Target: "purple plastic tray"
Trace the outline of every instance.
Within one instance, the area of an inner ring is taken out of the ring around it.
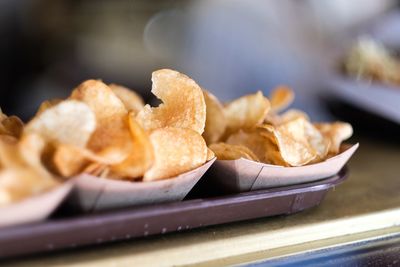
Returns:
[[[60,213],[44,222],[4,228],[0,229],[0,258],[7,258],[25,254],[53,251],[87,245],[92,245],[101,243],[180,231],[207,226],[277,215],[295,213],[318,205],[324,198],[328,190],[346,180],[347,170],[343,169],[340,173],[332,177],[311,183],[269,189],[216,197],[190,199],[178,202],[138,207],[87,215],[83,214],[67,215]],[[190,197],[197,197],[196,189]]]

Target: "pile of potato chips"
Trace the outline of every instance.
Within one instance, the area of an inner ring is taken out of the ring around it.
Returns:
[[[388,50],[380,43],[370,38],[364,37],[359,40],[350,50],[344,61],[344,69],[346,73],[359,79],[370,81],[378,81],[389,84],[400,86],[400,59]]]
[[[311,123],[307,115],[299,110],[291,109],[283,113],[280,112],[287,108],[294,99],[294,91],[281,85],[273,91],[269,99],[260,92],[242,97],[223,105],[219,102],[217,98],[208,92],[204,92],[207,105],[207,118],[204,136],[209,146],[220,160],[232,160],[243,158],[264,163],[283,166],[301,166],[322,161],[339,153],[342,141],[350,137],[353,131],[350,124],[341,122],[329,123]]]
[[[164,69],[156,71],[152,74],[152,93],[163,102],[157,107],[146,106],[138,94],[124,87],[113,84],[108,85],[98,80],[87,80],[74,89],[67,99],[56,99],[43,102],[34,117],[25,125],[15,116],[0,115],[0,206],[15,202],[28,196],[35,195],[50,189],[66,179],[85,173],[104,178],[132,181],[150,181],[171,178],[199,167],[216,155],[220,159],[233,159],[244,158],[256,161],[285,166],[300,166],[324,160],[339,152],[341,142],[352,135],[352,127],[348,124],[339,122],[331,124],[312,124],[303,112],[295,110],[279,113],[289,106],[295,96],[289,88],[279,87],[274,91],[269,100],[260,92],[245,96],[223,105],[210,93],[202,89],[188,76],[172,70]]]
[[[90,174],[101,177],[123,180],[148,181],[170,178],[199,167],[215,156],[207,147],[206,142],[201,135],[204,131],[206,119],[206,105],[202,90],[195,82],[188,77],[176,71],[164,69],[154,72],[152,76],[153,87],[152,92],[163,102],[157,108],[144,104],[143,100],[133,91],[118,85],[107,85],[98,80],[85,81],[72,91],[71,95],[65,100],[56,99],[43,102],[35,116],[23,128],[22,123],[18,124],[13,117],[3,119],[2,133],[12,135],[12,137],[4,136],[0,144],[0,157],[2,173],[0,173],[0,206],[43,191],[55,185],[60,178],[69,178],[82,173]],[[13,187],[31,191],[22,193],[16,192]],[[10,185],[10,180],[20,184],[18,186]]]

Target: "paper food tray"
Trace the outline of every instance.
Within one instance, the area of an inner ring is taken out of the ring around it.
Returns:
[[[244,192],[253,190],[284,186],[304,183],[318,180],[332,176],[339,172],[357,149],[360,144],[357,143],[339,154],[325,161],[319,163],[298,167],[285,167],[261,163],[245,159],[231,160],[217,160],[210,169],[207,175],[211,183],[218,186],[222,191],[235,192]]]
[[[40,221],[46,219],[61,203],[64,199],[69,193],[72,188],[72,182],[66,182],[49,191],[36,196],[30,197],[26,199],[16,203],[8,205],[4,207],[0,208],[0,227],[10,226],[13,225],[33,222]]]
[[[97,177],[85,174],[78,176],[74,179],[75,183],[75,187],[69,200],[72,205],[86,212],[91,212],[101,210],[148,204],[178,201],[182,200],[189,192],[214,162],[215,158],[195,169],[172,178],[168,179],[150,182],[135,182],[121,181]]]

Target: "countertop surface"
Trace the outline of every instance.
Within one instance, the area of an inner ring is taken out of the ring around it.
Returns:
[[[188,265],[192,264],[208,266],[254,262],[267,258],[275,258],[327,247],[390,235],[400,232],[400,174],[400,143],[364,138],[356,139],[360,143],[360,147],[349,163],[350,175],[348,180],[328,193],[327,197],[318,207],[290,216],[281,216],[228,224],[183,232],[89,247],[42,256],[25,257],[11,262],[16,266],[129,266],[133,263],[138,266],[157,265]]]

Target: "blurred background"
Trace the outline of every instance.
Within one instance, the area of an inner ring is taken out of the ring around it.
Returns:
[[[18,115],[26,120],[32,116],[41,102],[48,98],[66,97],[72,88],[88,78],[101,79],[108,83],[120,83],[137,91],[150,101],[151,71],[161,68],[172,68],[184,73],[225,101],[256,90],[262,90],[267,94],[275,85],[286,84],[294,88],[297,95],[294,106],[309,112],[314,120],[329,119],[329,114],[318,99],[326,89],[323,85],[325,79],[338,63],[338,58],[354,39],[367,28],[388,15],[398,12],[399,1],[389,0],[341,0],[319,1],[315,0],[281,1],[242,0],[168,1],[120,0],[111,1],[37,0],[0,0],[0,105],[5,113]],[[381,31],[384,38],[392,39],[393,33]]]

